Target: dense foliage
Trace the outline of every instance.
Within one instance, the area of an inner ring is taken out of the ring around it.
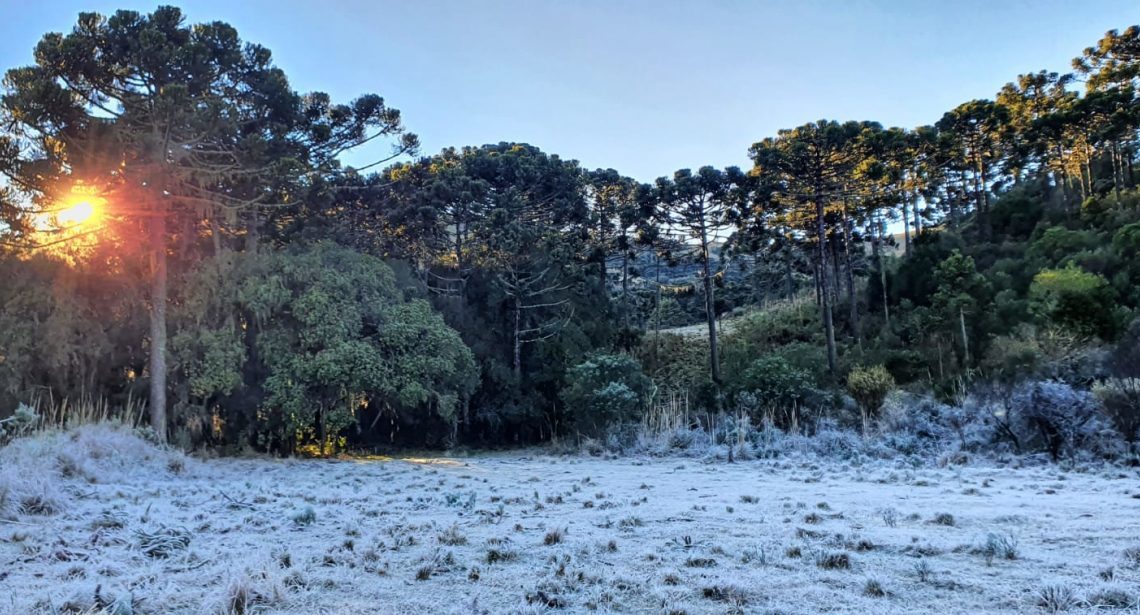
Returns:
[[[611,169],[591,170],[525,143],[458,147],[415,159],[417,142],[382,98],[371,93],[341,106],[322,93],[297,94],[268,52],[221,23],[187,25],[175,7],[149,13],[82,14],[72,33],[45,35],[30,67],[9,70],[0,107],[5,129],[0,136],[0,278],[0,417],[18,406],[89,397],[122,404],[145,396],[156,435],[190,446],[209,444],[290,452],[302,447],[521,443],[578,433],[597,437],[624,423],[703,425],[762,424],[795,432],[892,424],[969,441],[961,399],[996,386],[1010,412],[971,418],[1014,448],[1040,450],[1060,459],[1098,439],[1107,425],[1131,443],[1137,439],[1134,383],[1140,364],[1140,197],[1134,170],[1140,148],[1140,27],[1111,32],[1074,62],[1074,75],[1043,72],[1020,75],[989,100],[968,101],[913,131],[868,121],[815,121],[759,140],[746,152],[751,167],[684,169],[646,184]],[[340,154],[377,138],[391,141],[393,156],[355,170],[339,163]],[[888,411],[896,387],[928,398],[929,420]],[[78,194],[99,205],[95,219],[70,225],[58,214]]]

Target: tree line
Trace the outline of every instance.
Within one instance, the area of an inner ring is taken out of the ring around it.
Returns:
[[[1000,331],[1022,324],[1110,343],[1124,333],[1137,304],[1135,172],[1140,121],[1140,27],[1111,32],[1073,61],[1073,72],[1021,74],[989,100],[966,101],[930,125],[906,130],[869,121],[811,122],[752,144],[749,167],[684,169],[646,184],[611,169],[593,170],[520,142],[453,148],[425,157],[396,109],[373,93],[340,105],[323,93],[298,94],[264,47],[245,42],[225,23],[187,24],[180,10],[164,6],[151,13],[81,14],[71,33],[44,35],[31,66],[7,71],[2,99],[0,265],[9,283],[0,293],[0,399],[9,405],[36,399],[146,397],[152,429],[185,442],[291,451],[301,446],[534,442],[635,416],[672,389],[685,388],[694,404],[713,412],[739,407],[742,397],[771,389],[785,403],[803,403],[810,388],[819,407],[842,405],[835,395],[853,367],[883,364],[898,381],[937,389],[996,372],[993,347],[1012,344]],[[79,193],[99,203],[97,219],[76,226],[52,217]],[[340,162],[344,153],[370,142],[389,142],[391,155],[354,169]],[[801,307],[758,315],[726,334],[722,317],[778,301]],[[668,305],[682,314],[672,324],[702,322],[702,338],[670,336]]]

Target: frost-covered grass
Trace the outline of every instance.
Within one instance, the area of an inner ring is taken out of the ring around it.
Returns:
[[[125,430],[95,426],[77,432],[20,439],[0,451],[0,518],[0,613],[528,613],[549,610],[638,613],[958,613],[1139,612],[1140,606],[1140,477],[1136,469],[1101,465],[1075,469],[1058,466],[920,468],[881,459],[856,463],[812,460],[725,461],[551,456],[535,451],[455,457],[318,461],[255,459],[192,460],[154,448]]]

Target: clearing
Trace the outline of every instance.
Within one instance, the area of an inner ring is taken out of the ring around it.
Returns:
[[[230,459],[198,461],[159,451],[140,460],[125,452],[129,442],[107,447],[60,436],[55,443],[36,442],[42,465],[62,471],[55,485],[37,482],[45,497],[23,496],[23,511],[0,525],[0,612],[218,613],[501,613],[538,611],[656,613],[1013,613],[1135,611],[1140,589],[1140,488],[1137,470],[1105,466],[1066,470],[1056,466],[919,468],[879,461],[862,464],[800,460],[710,462],[688,459],[609,459],[548,456],[541,452],[431,458],[323,460]]]

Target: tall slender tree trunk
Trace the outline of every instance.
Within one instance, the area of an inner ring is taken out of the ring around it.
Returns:
[[[622,272],[622,297],[623,319],[627,328],[630,326],[630,313],[628,296],[629,294],[628,277],[629,267],[628,269],[629,255],[629,249],[623,249]]]
[[[964,367],[968,368],[970,361],[969,345],[966,324],[964,312],[960,306],[959,312],[960,320],[960,326],[963,344],[964,362]]]
[[[820,304],[825,331],[829,373],[833,379],[837,371],[837,355],[832,308],[829,291],[827,254],[825,220],[825,208],[822,198],[817,194],[815,198],[816,216],[817,252],[819,284],[821,291],[821,300]]]
[[[914,202],[912,203],[913,211],[913,219],[915,240],[922,232],[922,218],[921,211],[919,208],[920,201],[925,204],[925,199],[920,197],[916,190]]]
[[[949,221],[949,227],[953,229],[957,227],[959,217],[956,204],[956,199],[952,197],[949,182],[943,187],[944,200],[947,207],[947,213]]]
[[[521,382],[521,348],[522,344],[521,337],[521,300],[517,295],[514,299],[514,321],[513,370],[516,382]]]
[[[167,373],[168,369],[166,357],[167,343],[167,315],[168,281],[166,248],[167,204],[162,195],[155,198],[154,214],[150,221],[151,259],[151,303],[149,312],[150,328],[150,345],[149,368],[150,383],[149,396],[149,410],[152,428],[160,441],[165,442],[167,435]]]
[[[904,196],[904,200],[902,208],[902,213],[904,225],[904,254],[909,254],[911,250],[911,238],[909,214],[909,206],[908,201],[910,197]]]
[[[260,244],[261,226],[261,216],[258,208],[255,206],[250,210],[247,234],[247,242],[246,249],[248,252],[256,254],[259,249]]]
[[[857,342],[861,344],[861,334],[854,283],[851,249],[851,240],[850,223],[847,210],[847,202],[846,197],[843,201],[842,217],[843,233],[845,249],[845,263],[847,294],[849,305],[849,322],[852,329],[852,333]]]
[[[659,366],[659,350],[661,305],[662,291],[660,269],[660,254],[654,249],[655,263],[655,273],[656,293],[654,317],[654,370]]]
[[[989,238],[991,233],[988,192],[986,171],[983,156],[979,154],[976,156],[977,168],[977,172],[976,176],[978,195],[978,220],[980,233],[983,238]]]
[[[722,383],[719,363],[718,340],[715,312],[715,304],[713,292],[713,283],[711,275],[709,242],[706,230],[702,224],[700,238],[701,242],[702,260],[704,278],[703,283],[705,295],[705,308],[709,335],[711,379],[719,387]]]
[[[887,285],[887,278],[885,268],[885,262],[884,258],[885,246],[881,246],[877,251],[878,269],[879,267],[884,316],[885,328],[889,331],[891,327],[890,312],[889,307]],[[878,241],[881,245],[883,234],[883,226],[880,220],[878,233],[879,239]]]
[[[830,277],[831,281],[832,305],[838,305],[841,294],[841,288],[840,288],[842,277],[840,273],[840,260],[838,252],[839,249],[835,242],[829,239],[828,244],[832,269]]]

